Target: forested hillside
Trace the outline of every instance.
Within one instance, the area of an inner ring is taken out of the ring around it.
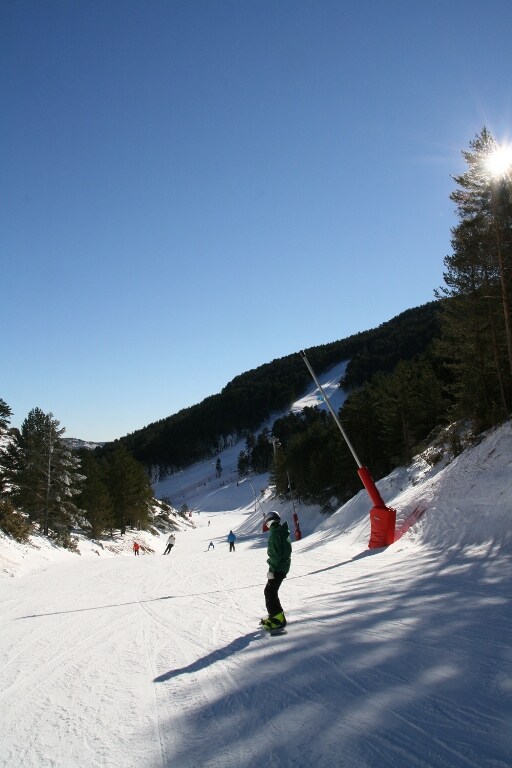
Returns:
[[[132,455],[154,473],[165,474],[210,455],[214,455],[230,441],[257,430],[268,417],[288,409],[290,405],[310,384],[310,376],[300,356],[297,352],[237,376],[218,394],[207,398],[199,404],[152,424],[117,441],[125,445]],[[343,360],[350,360],[345,385],[350,388],[361,383],[375,372],[390,372],[399,360],[408,360],[424,352],[439,330],[437,302],[432,302],[421,307],[408,310],[375,329],[362,332],[341,340],[307,350],[308,357],[315,370],[320,372]]]

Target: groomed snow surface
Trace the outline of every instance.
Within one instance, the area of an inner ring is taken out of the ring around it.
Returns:
[[[388,549],[368,551],[370,502],[364,490],[331,518],[297,505],[304,538],[293,543],[292,568],[280,591],[289,623],[286,634],[272,638],[259,628],[266,572],[266,535],[261,532],[262,511],[277,509],[293,531],[292,506],[272,499],[267,477],[255,476],[238,485],[234,469],[241,444],[222,453],[223,477],[216,479],[214,462],[200,464],[157,485],[157,496],[169,496],[177,509],[185,502],[193,509],[192,526],[182,526],[171,554],[163,557],[166,538],[131,532],[108,549],[83,541],[81,556],[52,549],[42,538],[25,547],[0,538],[1,606],[0,659],[0,765],[10,768],[352,768],[509,768],[512,764],[512,561],[512,429],[509,423],[447,465],[431,468],[423,459],[378,484],[382,497],[397,510],[402,537]],[[229,554],[226,538],[231,528],[237,534],[236,551]],[[138,558],[130,550],[135,538],[147,548]],[[408,528],[414,510],[424,513]]]

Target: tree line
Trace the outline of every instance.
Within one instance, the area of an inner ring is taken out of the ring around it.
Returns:
[[[3,446],[0,450],[0,528],[20,540],[25,540],[31,532],[37,530],[60,545],[69,548],[76,547],[71,531],[76,528],[95,538],[119,529],[123,535],[128,528],[148,528],[152,520],[153,494],[149,478],[142,465],[121,445],[100,456],[89,450],[71,451],[63,438],[64,430],[57,419],[38,408],[31,410],[20,429],[8,430],[12,411],[5,401],[0,398],[0,433],[3,437]]]
[[[219,394],[208,397],[200,403],[119,439],[114,445],[123,444],[133,456],[144,465],[154,481],[203,459],[214,457],[226,447],[259,430],[261,424],[274,415],[287,410],[312,382],[299,354],[295,353],[273,361],[238,376],[228,383]],[[408,359],[424,349],[438,331],[436,301],[419,308],[408,310],[378,328],[355,334],[347,338],[307,350],[308,357],[316,371],[322,371],[344,360],[350,360],[347,370],[347,386],[354,386],[377,369],[390,371],[399,359]],[[107,445],[102,450],[110,450],[111,445]],[[256,457],[256,466],[262,462]]]

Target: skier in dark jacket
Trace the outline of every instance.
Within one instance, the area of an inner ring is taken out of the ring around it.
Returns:
[[[227,537],[227,540],[229,544],[229,551],[235,551],[235,546],[236,536],[233,532],[231,529]]]
[[[264,628],[270,631],[284,628],[287,623],[278,594],[279,589],[290,568],[291,560],[291,551],[290,532],[287,522],[282,523],[279,514],[274,511],[265,515],[265,522],[269,529],[267,550],[269,570],[267,574],[267,583],[264,590],[264,595],[268,616],[260,621]]]

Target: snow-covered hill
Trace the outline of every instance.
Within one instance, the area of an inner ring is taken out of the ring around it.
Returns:
[[[84,449],[93,450],[98,447],[105,445],[105,443],[101,442],[97,442],[85,441],[78,438],[68,437],[70,438],[65,437],[63,440],[66,445],[72,450],[77,450]]]
[[[451,461],[432,465],[421,455],[409,469],[397,470],[378,484],[385,502],[397,509],[397,528],[404,534],[385,550],[368,550],[370,502],[364,490],[329,518],[314,509],[274,500],[264,475],[239,483],[233,469],[240,445],[222,454],[223,475],[216,479],[213,463],[206,461],[158,484],[157,493],[193,508],[192,526],[182,527],[171,555],[164,557],[165,536],[144,535],[145,552],[137,558],[131,553],[131,533],[119,553],[84,548],[80,556],[53,550],[38,554],[31,572],[24,564],[20,576],[1,580],[0,687],[0,766],[35,768],[157,768],[308,768],[312,765],[328,768],[507,768],[512,764],[512,539],[509,526],[512,506],[512,424],[508,421]],[[259,629],[266,570],[266,535],[261,532],[262,513],[274,507],[291,524],[296,509],[304,537],[293,545],[292,568],[280,591],[289,623],[287,635],[271,638]],[[236,551],[229,554],[226,536],[231,528],[237,536]],[[9,542],[0,538],[0,560],[4,566]]]

